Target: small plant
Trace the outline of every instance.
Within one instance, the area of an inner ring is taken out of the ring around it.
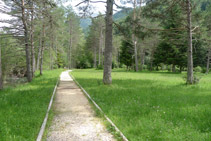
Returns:
[[[198,84],[200,81],[201,77],[194,75],[193,85],[194,84]],[[188,81],[187,80],[187,75],[183,76],[184,81]],[[187,83],[188,82],[186,82],[186,83]]]
[[[202,68],[199,66],[198,66],[194,68],[194,72],[202,72]]]
[[[194,76],[194,84],[198,84],[201,78],[202,77]]]
[[[204,67],[203,66],[201,73],[206,73],[207,71],[208,70]]]
[[[101,65],[98,65],[96,69],[98,70],[102,70],[103,69],[103,65],[99,64]]]

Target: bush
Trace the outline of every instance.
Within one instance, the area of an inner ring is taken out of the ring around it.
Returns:
[[[199,66],[198,66],[194,68],[194,72],[202,72],[202,68]]]
[[[146,70],[147,69],[147,65],[143,65],[143,70]]]
[[[207,69],[204,67],[203,66],[201,73],[206,73]]]
[[[200,81],[201,77],[194,75],[194,79],[193,82],[194,84],[198,84]],[[183,77],[184,81],[187,81],[187,75],[186,75],[184,76]]]
[[[99,65],[98,65],[96,69],[98,70],[102,70],[103,69],[103,65],[101,64]]]

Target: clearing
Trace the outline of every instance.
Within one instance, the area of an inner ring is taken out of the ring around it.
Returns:
[[[113,70],[112,77],[113,81],[112,85],[108,86],[103,85],[102,81],[103,71],[101,70],[88,69],[86,70],[75,70],[71,73],[102,109],[108,117],[112,120],[128,139],[132,141],[153,140],[190,140],[195,141],[204,140],[211,140],[211,74],[203,76],[199,84],[191,86],[185,85],[185,81],[183,79],[184,74],[177,74],[166,72],[127,72],[122,69],[116,70],[118,69]]]

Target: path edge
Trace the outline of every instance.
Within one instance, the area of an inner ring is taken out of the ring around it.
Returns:
[[[79,83],[75,78],[74,76],[68,73],[70,76],[74,81],[80,88],[85,94],[92,102],[95,106],[103,115],[106,120],[113,126],[116,131],[117,132],[118,132],[124,141],[129,141],[125,136],[118,128],[106,115],[102,110],[91,97],[88,93],[87,91],[86,93],[86,91]]]
[[[44,133],[48,118],[49,113],[52,106],[53,100],[57,89],[60,78],[57,80],[57,82],[54,88],[53,94],[52,94],[50,102],[47,110],[46,115],[44,119],[41,127],[38,135],[36,141],[41,141]]]

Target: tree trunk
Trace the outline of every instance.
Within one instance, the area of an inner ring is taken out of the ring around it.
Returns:
[[[120,56],[119,53],[120,55],[119,49],[118,47],[117,52],[117,61],[116,59],[117,63],[117,68],[121,67],[120,66],[120,58],[119,60]]]
[[[2,61],[1,48],[1,42],[2,40],[0,38],[0,90],[3,89],[3,79],[2,66]]]
[[[44,74],[43,73],[43,60],[45,45],[44,46],[45,42],[45,25],[44,20],[43,18],[42,32],[42,38],[41,49],[40,62],[40,75]]]
[[[34,75],[36,67],[35,55],[34,44],[34,8],[33,10],[34,6],[33,1],[29,1],[31,2],[31,34],[30,32],[31,36],[30,34],[31,38],[31,51],[32,65],[32,77],[34,77]]]
[[[98,66],[102,65],[101,64],[101,53],[103,46],[103,28],[101,25],[100,30],[100,37],[99,44],[99,48],[98,52],[99,50],[98,54],[99,52],[98,62]]]
[[[94,50],[94,68],[98,67],[97,66],[97,49],[95,45]]]
[[[180,66],[180,73],[182,73],[182,66]]]
[[[54,49],[54,35],[53,22],[53,18],[51,14],[50,17],[50,27],[51,35],[50,34],[51,41],[51,46],[49,46],[49,50],[50,60],[50,68],[52,71],[54,62],[52,51],[53,52],[52,50]]]
[[[145,50],[143,49],[141,49],[141,65],[140,69],[141,71],[145,68],[142,67],[145,65]]]
[[[137,73],[138,69],[138,63],[137,48],[137,40],[135,36],[135,32],[134,34],[135,30],[135,23],[133,25],[133,31],[132,38],[134,47],[134,51],[135,63],[135,70]],[[133,3],[134,8],[133,15],[133,21],[134,23],[136,19],[136,0],[134,0]]]
[[[173,63],[172,68],[172,72],[176,72],[176,67]]]
[[[106,17],[106,29],[105,46],[104,63],[104,68],[103,83],[106,84],[111,84],[112,82],[112,78],[111,74],[112,70],[112,47],[113,49],[112,45],[113,33],[112,34],[113,26],[113,18],[112,20],[113,12],[113,4],[114,0],[107,0],[107,4]]]
[[[42,40],[40,35],[39,44],[39,48],[37,58],[37,63],[36,70],[39,70],[40,62],[41,53],[42,47]]]
[[[70,28],[69,32],[70,36],[69,43],[68,56],[68,68],[71,69],[71,65],[72,63],[71,64],[72,58],[71,60],[72,52],[72,22],[70,19],[69,24],[69,30]]]
[[[164,71],[165,70],[164,65],[162,62],[161,67],[162,71]]]
[[[21,16],[23,25],[24,33],[24,38],[25,46],[26,58],[27,74],[27,78],[28,82],[31,82],[32,80],[31,65],[31,61],[30,57],[31,59],[30,55],[29,44],[28,45],[29,39],[28,34],[28,30],[25,14],[25,5],[24,0],[20,1],[22,2],[21,11],[22,9],[22,18]]]
[[[56,61],[57,59],[57,37],[54,38],[56,38],[55,41],[55,51]]]
[[[209,71],[210,62],[210,58],[211,50],[210,52],[211,48],[210,50],[209,48],[207,58],[207,63],[206,72],[208,75]]]
[[[104,64],[104,53],[103,46],[105,43],[104,33],[103,35],[102,33],[102,42],[101,55],[102,59],[101,60],[102,67]]]
[[[187,29],[188,35],[188,58],[187,73],[187,84],[192,84],[194,83],[193,70],[193,63],[192,48],[192,33],[191,29],[192,31],[191,15],[191,2],[190,0],[186,0],[187,6],[187,19],[188,31]]]

